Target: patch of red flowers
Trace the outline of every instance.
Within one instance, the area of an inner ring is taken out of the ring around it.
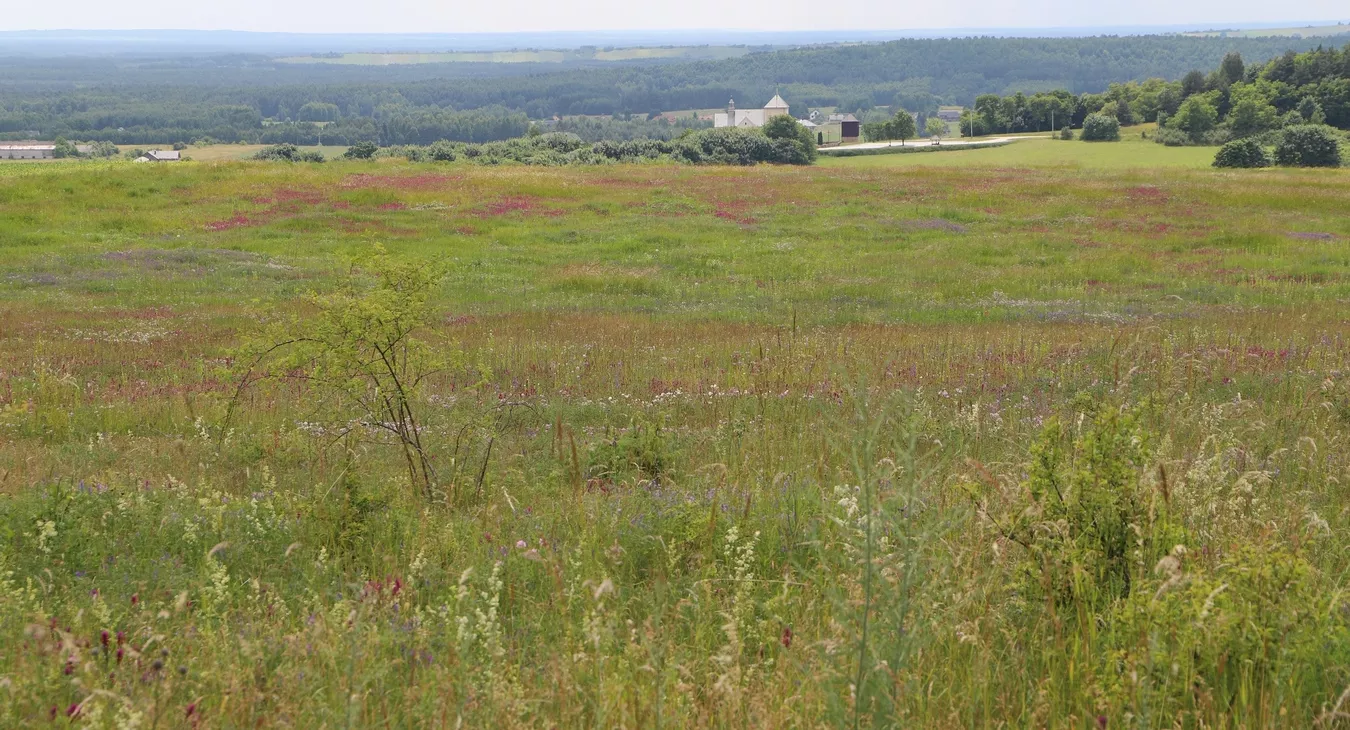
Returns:
[[[752,225],[758,222],[756,218],[746,213],[746,203],[740,201],[733,203],[716,203],[714,215],[719,218],[737,223],[743,225]]]
[[[232,217],[224,220],[206,223],[206,229],[214,231],[221,231],[253,224],[251,219],[241,214],[237,214]]]
[[[556,217],[565,214],[562,210],[541,207],[538,203],[538,199],[530,196],[508,196],[487,204],[475,214],[478,218],[496,217],[516,213],[524,215],[541,215],[551,217]]]
[[[431,188],[442,187],[446,183],[458,180],[458,176],[435,175],[431,174],[417,175],[377,175],[365,173],[350,175],[340,183],[341,187],[349,189],[360,188],[378,188],[408,190],[422,190]]]

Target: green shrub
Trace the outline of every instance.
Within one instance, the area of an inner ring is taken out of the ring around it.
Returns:
[[[780,161],[792,164],[809,164],[817,159],[817,145],[815,136],[810,130],[789,115],[781,115],[770,119],[763,127],[763,133],[772,140],[791,143],[789,144],[775,144],[779,151]]]
[[[656,480],[668,470],[671,464],[670,448],[661,428],[637,426],[592,446],[587,457],[586,476],[590,478],[614,482],[635,474]]]
[[[1059,135],[1060,140],[1074,140],[1074,132],[1070,126],[1066,125],[1060,130]]]
[[[1009,538],[1025,547],[1022,594],[1049,599],[1061,607],[1083,606],[1095,612],[1131,594],[1141,563],[1150,566],[1182,540],[1184,533],[1169,522],[1168,515],[1141,479],[1151,460],[1151,440],[1134,412],[1103,408],[1079,437],[1070,441],[1068,428],[1052,418],[1031,450],[1032,462],[1024,489],[1030,500],[1007,531]]]
[[[1205,143],[1207,135],[1217,127],[1219,117],[1217,109],[1200,96],[1192,96],[1167,121],[1167,127],[1185,134],[1193,145]]]
[[[762,162],[784,164],[806,164],[810,161],[804,158],[804,151],[795,139],[771,139],[759,130],[748,130],[736,128],[715,128],[688,133],[677,140],[671,155],[682,161],[698,164],[751,165]]]
[[[1119,705],[1135,713],[1147,711],[1158,716],[1178,716],[1215,702],[1222,708],[1232,703],[1256,701],[1279,688],[1342,682],[1339,676],[1328,676],[1323,656],[1344,656],[1350,649],[1350,608],[1301,555],[1278,545],[1261,544],[1239,547],[1211,568],[1200,565],[1182,548],[1158,561],[1149,585],[1103,617],[1104,637],[1111,648],[1106,654],[1101,676],[1110,678],[1107,691]],[[1140,689],[1147,689],[1147,708],[1140,706]]]
[[[432,161],[443,162],[452,162],[457,159],[456,146],[452,143],[445,140],[441,140],[434,143],[425,149],[425,156]]]
[[[102,141],[98,141],[91,144],[91,150],[88,156],[96,158],[108,158],[117,156],[120,153],[118,147],[110,142]]]
[[[54,157],[59,159],[79,157],[80,155],[75,145],[67,140],[63,137],[57,137],[54,143],[55,147],[54,153]]]
[[[367,141],[360,141],[349,147],[343,155],[344,159],[370,159],[374,157],[379,150],[379,146],[373,142]]]
[[[1221,147],[1214,159],[1213,166],[1223,168],[1257,168],[1270,166],[1272,162],[1270,155],[1255,139],[1247,138],[1229,142]]]
[[[293,144],[286,143],[269,146],[255,153],[252,159],[266,161],[311,162],[321,163],[326,162],[323,154],[317,150],[303,151]]]
[[[1215,128],[1203,134],[1200,140],[1200,145],[1211,146],[1220,146],[1227,143],[1235,137],[1230,130],[1223,128]]]
[[[254,154],[251,159],[265,161],[299,161],[301,152],[295,144],[278,144],[268,146]]]
[[[1169,128],[1160,128],[1155,132],[1154,141],[1165,146],[1187,146],[1193,144],[1188,135],[1181,131]]]
[[[1275,162],[1283,166],[1312,167],[1337,167],[1341,165],[1341,155],[1338,136],[1332,128],[1320,125],[1307,124],[1290,127],[1285,129],[1275,149]]]
[[[1097,113],[1088,115],[1084,122],[1080,138],[1084,141],[1118,141],[1120,137],[1120,122],[1116,118],[1103,114]]]

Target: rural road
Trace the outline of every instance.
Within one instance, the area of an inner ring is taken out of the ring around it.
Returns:
[[[955,147],[1017,141],[1021,139],[1028,139],[1028,137],[998,137],[994,138],[984,138],[976,140],[957,140],[943,141],[940,146],[947,147]],[[822,148],[818,151],[825,154],[840,150],[857,150],[876,149],[894,146],[900,146],[900,142],[879,142],[855,144],[837,147]],[[929,141],[925,139],[908,140],[905,146],[931,146]]]

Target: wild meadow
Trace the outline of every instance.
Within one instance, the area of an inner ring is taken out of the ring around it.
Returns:
[[[767,727],[1350,728],[1350,170],[1254,170],[1016,161],[1015,144],[984,166],[953,162],[969,152],[835,161],[815,167],[738,169],[637,165],[575,169],[365,162],[138,165],[122,162],[0,166],[0,727],[114,728]]]

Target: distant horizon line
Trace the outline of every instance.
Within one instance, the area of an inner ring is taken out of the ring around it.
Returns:
[[[425,31],[353,31],[263,30],[244,30],[232,28],[139,27],[133,28],[89,27],[0,29],[0,35],[80,33],[207,33],[257,35],[343,36],[456,36],[663,34],[709,33],[763,35],[802,34],[818,35],[837,34],[865,34],[871,36],[911,32],[933,33],[948,32],[971,33],[1001,31],[1081,31],[1166,29],[1172,32],[1220,32],[1230,30],[1244,30],[1312,28],[1345,25],[1350,33],[1350,17],[1340,19],[1265,21],[1211,21],[1192,23],[1161,24],[1155,23],[1084,25],[927,26],[878,29],[850,28],[764,29],[726,27],[712,27],[592,29],[543,30],[537,29],[505,30]]]

